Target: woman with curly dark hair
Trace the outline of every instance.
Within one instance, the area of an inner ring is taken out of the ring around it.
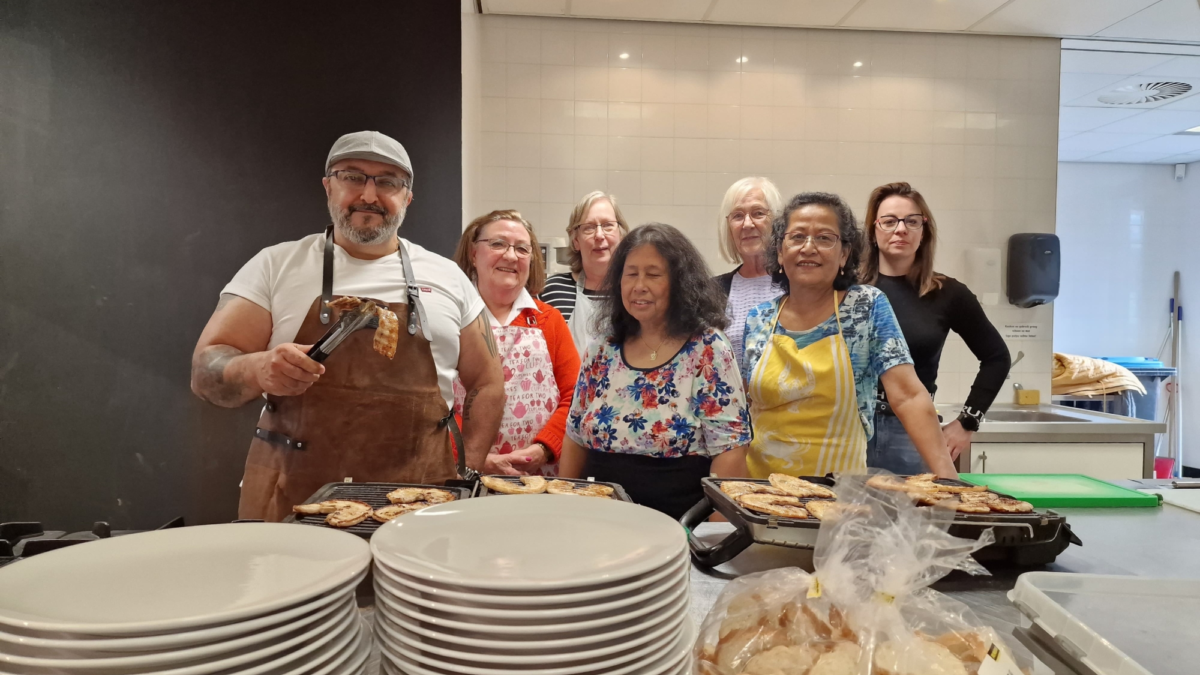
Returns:
[[[721,330],[725,327],[724,300],[698,250],[680,231],[668,225],[653,223],[636,228],[621,241],[614,254],[604,283],[608,292],[599,306],[598,325],[605,338],[592,343],[585,354],[568,417],[559,474],[621,484],[634,501],[679,518],[703,497],[700,479],[710,475],[735,476],[745,475],[745,448],[751,437],[751,424],[733,349]]]
[[[886,296],[874,287],[857,285],[858,268],[864,247],[863,238],[849,207],[838,195],[817,192],[795,195],[774,222],[765,257],[767,269],[785,294],[750,310],[745,328],[743,368],[755,428],[747,460],[750,476],[764,478],[774,472],[802,475],[865,471],[867,442],[872,434],[876,391],[882,385],[900,420],[932,472],[944,477],[957,477],[942,435],[932,400],[916,375],[905,341]]]

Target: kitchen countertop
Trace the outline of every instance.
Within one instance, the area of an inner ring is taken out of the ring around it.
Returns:
[[[1105,413],[1052,404],[1042,404],[1035,406],[1018,406],[1011,404],[996,404],[991,407],[974,438],[977,442],[998,441],[1003,434],[1077,434],[1106,436],[1119,435],[1142,435],[1166,432],[1166,424]],[[1030,414],[1033,418],[1047,415],[1065,418],[1056,421],[1048,420],[997,421],[987,416],[1012,416]],[[961,409],[962,404],[937,404],[938,413],[947,421],[955,419]]]
[[[1128,575],[1165,578],[1200,579],[1200,514],[1168,505],[1156,508],[1116,509],[1054,509],[1066,517],[1075,534],[1083,541],[1083,546],[1070,546],[1050,565],[1038,568],[992,568],[992,577],[974,577],[957,571],[935,584],[934,588],[970,606],[982,620],[1007,637],[1015,630],[1030,625],[1006,596],[1021,573],[1035,570],[1061,572]],[[717,568],[715,576],[693,567],[692,578],[693,592],[692,617],[699,625],[730,578],[789,565],[812,570],[812,552],[755,544],[733,560]],[[727,523],[703,523],[694,533],[708,544],[721,540],[733,527]],[[1071,672],[1049,655],[1040,652],[1034,673],[1043,674]],[[1011,638],[1011,647],[1029,657],[1030,650]]]

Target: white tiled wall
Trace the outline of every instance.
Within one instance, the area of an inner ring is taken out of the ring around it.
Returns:
[[[758,28],[520,17],[482,16],[479,88],[463,95],[479,97],[477,188],[466,200],[466,219],[494,208],[517,208],[529,217],[542,236],[562,236],[572,205],[585,193],[599,188],[616,194],[631,222],[663,221],[685,230],[706,256],[715,274],[732,267],[719,258],[716,234],[719,202],[730,183],[746,175],[768,175],[787,197],[799,191],[824,190],[842,194],[861,218],[870,189],[887,181],[908,180],[926,195],[940,225],[939,270],[963,279],[967,247],[1003,248],[1013,232],[1054,231],[1059,57],[1058,41],[1049,39],[907,33]],[[1051,309],[1022,310],[1003,304],[988,311],[996,322],[1039,323],[1042,337],[1010,345],[1026,353],[1013,378],[1049,395]],[[939,401],[964,399],[978,364],[953,334],[942,359]]]

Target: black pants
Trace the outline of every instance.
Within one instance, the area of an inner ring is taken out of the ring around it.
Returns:
[[[638,455],[594,451],[588,450],[583,477],[594,477],[595,481],[617,483],[623,487],[635,503],[652,508],[678,520],[693,506],[703,498],[701,479],[710,475],[711,458],[697,455],[688,455],[677,458],[660,458]]]

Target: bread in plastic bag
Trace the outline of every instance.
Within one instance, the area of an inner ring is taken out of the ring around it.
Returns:
[[[928,587],[953,570],[986,575],[988,571],[971,558],[971,553],[995,541],[990,528],[976,541],[947,534],[955,512],[943,507],[918,507],[905,493],[876,490],[866,486],[867,475],[839,476],[835,489],[840,507],[836,516],[821,523],[814,554],[814,574],[792,567],[743,576],[730,581],[705,619],[693,652],[696,675],[975,675],[990,646],[1002,644],[997,632],[982,623],[967,606]]]

